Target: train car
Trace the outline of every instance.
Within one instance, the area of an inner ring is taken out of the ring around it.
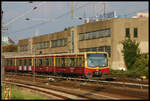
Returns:
[[[74,53],[58,54],[44,55],[24,56],[6,57],[5,60],[5,66],[4,66],[6,71],[26,72],[31,72],[31,73],[35,72],[40,73],[47,73],[69,75],[69,76],[74,75],[82,76],[87,77],[97,76],[100,77],[105,74],[109,74],[109,67],[108,54],[105,52],[85,52],[81,53]]]

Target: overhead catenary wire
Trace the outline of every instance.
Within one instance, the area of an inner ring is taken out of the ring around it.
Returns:
[[[1,26],[6,27],[7,27],[7,26],[15,21],[20,18],[31,12],[36,9],[43,4],[41,3],[37,6],[36,6],[29,10],[19,16],[16,17],[7,23]]]
[[[46,20],[44,21],[43,19],[44,22],[34,25],[21,29],[16,31],[12,31],[11,33],[15,33],[25,31],[28,29],[28,30],[38,26],[46,24],[57,20],[73,12],[72,11],[72,10],[69,11],[53,19],[53,21],[49,20],[50,21]],[[77,10],[86,6],[90,4],[91,3],[87,3],[83,5],[75,9]]]
[[[51,20],[46,20],[44,21],[43,19],[44,22],[34,25],[28,27],[15,31],[9,32],[12,33],[22,32],[28,30],[29,30],[35,27],[46,24],[52,22],[53,22],[71,13],[73,11],[71,10],[67,12]],[[121,15],[122,16],[127,16],[132,14],[135,13],[147,10],[148,9],[143,9],[141,10],[132,12],[127,14]],[[80,6],[77,8],[75,9],[77,10],[86,6],[90,4],[91,3],[87,3],[85,4],[84,4]],[[34,19],[37,20],[39,19]]]
[[[34,10],[36,10],[39,7],[44,4],[43,3],[45,3],[45,2],[40,3],[32,8],[33,8],[23,13],[23,14],[20,15],[21,15],[14,18],[12,19],[8,22],[6,24],[2,24],[2,31],[4,31],[6,29],[8,30],[8,25],[9,25],[15,21],[20,18],[31,12]],[[8,34],[12,36],[12,34]],[[15,37],[15,41],[17,41]],[[2,32],[2,33],[5,33],[5,32]],[[13,37],[14,37],[14,34],[13,34]],[[9,33],[8,31],[7,33]],[[16,36],[15,36],[16,37]]]

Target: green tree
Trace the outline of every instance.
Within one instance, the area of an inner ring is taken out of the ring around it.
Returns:
[[[11,45],[6,45],[2,46],[3,48],[3,52],[17,52],[18,50],[18,46],[13,44],[9,44]]]
[[[140,54],[140,55],[136,60],[136,61],[133,66],[133,70],[137,73],[140,75],[138,76],[140,76],[144,75],[148,77],[149,72],[148,74],[149,62],[149,54],[147,53],[142,53],[144,54]]]
[[[128,39],[126,39],[121,42],[123,46],[123,48],[122,52],[124,57],[125,63],[128,69],[131,69],[136,60],[136,58],[140,56],[140,49],[138,48],[139,44],[139,42],[138,44],[135,40],[131,40],[129,37]]]

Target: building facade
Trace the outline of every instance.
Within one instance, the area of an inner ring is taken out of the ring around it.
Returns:
[[[111,69],[115,69],[126,68],[123,57],[123,54],[121,53],[122,49],[122,46],[121,41],[125,39],[126,39],[129,35],[131,39],[135,40],[140,43],[139,47],[143,53],[148,53],[148,30],[148,18],[114,18],[112,19],[107,20],[92,22],[93,23],[88,23],[74,27],[72,27],[60,32],[52,33],[45,35],[34,37],[29,39],[19,40],[18,45],[19,51],[20,53],[35,54],[46,54],[67,53],[74,53],[92,51],[105,51],[109,53],[110,61],[110,67]]]

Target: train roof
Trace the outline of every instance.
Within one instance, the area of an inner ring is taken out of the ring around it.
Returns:
[[[59,56],[72,55],[84,55],[84,53],[106,53],[107,55],[107,52],[81,52],[77,53],[68,53],[54,54],[44,54],[40,55],[34,54],[23,54],[19,55],[21,54],[9,56],[5,56],[5,58],[15,58],[28,57],[41,57],[54,56]]]

